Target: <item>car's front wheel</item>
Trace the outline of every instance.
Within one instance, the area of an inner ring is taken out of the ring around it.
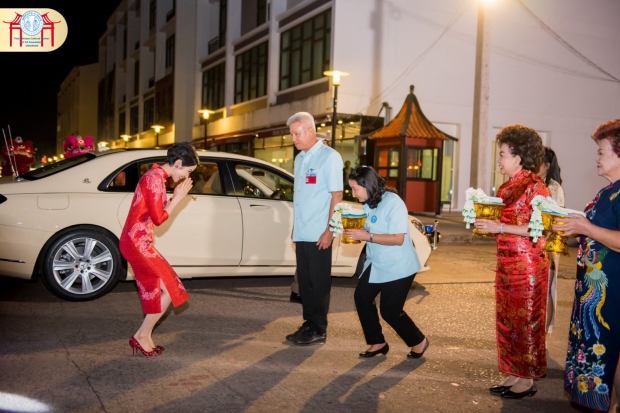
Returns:
[[[51,292],[60,298],[71,301],[86,301],[96,299],[111,291],[117,285],[123,267],[121,257],[116,243],[108,236],[100,232],[87,230],[77,230],[65,234],[55,241],[50,247],[44,261],[43,278],[46,285]]]

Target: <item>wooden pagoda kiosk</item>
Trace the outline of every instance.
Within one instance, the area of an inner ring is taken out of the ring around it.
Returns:
[[[409,212],[429,212],[439,215],[441,211],[441,193],[443,161],[443,149],[445,141],[457,139],[444,133],[432,124],[423,113],[416,97],[413,92],[414,86],[412,85],[403,106],[396,117],[387,125],[368,136],[374,145],[374,165],[376,170],[386,181],[388,185],[397,188],[399,194],[406,204]]]

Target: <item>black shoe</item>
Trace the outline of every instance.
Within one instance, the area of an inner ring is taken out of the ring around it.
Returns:
[[[502,398],[513,399],[520,399],[526,396],[530,396],[530,397],[535,395],[537,391],[536,385],[532,385],[529,389],[519,393],[512,392],[511,390],[508,390],[502,393],[501,396]]]
[[[291,302],[293,302],[297,303],[302,304],[302,300],[300,294],[293,292],[291,292],[290,299]]]
[[[378,354],[382,354],[387,355],[387,354],[389,350],[389,346],[387,342],[383,347],[378,350],[374,351],[367,351],[363,353],[359,353],[360,358],[368,358],[376,356]]]
[[[293,344],[300,345],[323,344],[326,342],[326,333],[320,334],[316,328],[310,328],[303,331],[292,340]]]
[[[309,321],[305,321],[298,329],[295,333],[287,335],[286,338],[287,341],[292,342],[303,332],[307,330],[312,328],[312,323]]]
[[[407,358],[413,359],[417,359],[422,357],[429,346],[429,342],[427,338],[425,338],[426,342],[426,343],[422,351],[423,352],[418,353],[411,351],[408,353]]]
[[[489,389],[491,393],[502,393],[510,389],[513,386],[509,386],[499,385],[501,386],[496,386]]]

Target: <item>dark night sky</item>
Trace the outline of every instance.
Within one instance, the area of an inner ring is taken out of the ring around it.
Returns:
[[[31,140],[37,149],[37,158],[45,154],[52,155],[55,150],[56,131],[57,95],[60,85],[73,67],[96,62],[98,58],[98,40],[105,33],[107,20],[119,4],[121,0],[107,0],[80,6],[81,2],[61,0],[48,0],[42,6],[39,2],[9,1],[3,2],[2,8],[35,8],[39,6],[56,10],[66,19],[68,26],[68,36],[61,47],[51,52],[0,52],[0,63],[2,67],[3,80],[0,84],[2,100],[0,107],[0,126],[8,134],[7,125],[11,127],[12,137],[20,136],[26,141]],[[0,35],[7,35],[7,27],[0,27]]]

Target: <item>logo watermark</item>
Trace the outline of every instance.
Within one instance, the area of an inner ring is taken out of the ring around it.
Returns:
[[[62,15],[53,9],[10,9],[4,8],[0,10],[0,20],[4,26],[4,31],[0,26],[0,51],[7,52],[42,52],[53,51],[63,44],[68,34],[68,29],[66,21]]]

